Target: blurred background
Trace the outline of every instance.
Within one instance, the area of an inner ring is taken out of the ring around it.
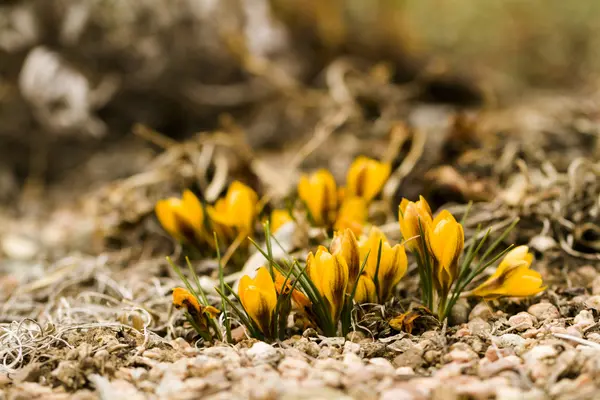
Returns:
[[[77,187],[87,189],[111,180],[126,177],[142,169],[155,153],[157,136],[181,140],[203,131],[243,131],[250,149],[279,148],[307,140],[327,108],[345,96],[343,86],[336,89],[336,77],[355,72],[357,85],[377,89],[355,97],[364,120],[376,121],[386,109],[381,104],[394,108],[392,119],[404,119],[398,105],[422,103],[442,104],[459,109],[478,107],[488,109],[508,107],[542,91],[571,94],[595,92],[600,62],[600,1],[516,0],[491,1],[461,0],[72,0],[4,0],[0,2],[0,202],[11,208],[29,196],[41,196],[49,186],[59,185],[62,194]],[[389,130],[389,123],[376,129]]]

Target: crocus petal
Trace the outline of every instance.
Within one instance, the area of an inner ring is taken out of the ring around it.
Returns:
[[[355,235],[351,229],[345,229],[344,231],[335,233],[330,248],[332,254],[340,254],[347,263],[349,276],[349,286],[352,286],[358,277],[361,265],[360,252],[358,246],[358,242]]]
[[[372,227],[367,238],[362,238],[359,245],[361,264],[368,253],[368,260],[364,272],[368,274],[374,280],[377,267],[378,254],[380,242],[382,245],[382,251],[383,249],[383,243],[387,243],[387,237],[376,227]],[[382,257],[384,256],[382,252]]]
[[[290,278],[287,278],[276,270],[274,270],[275,278],[275,287],[278,294],[279,295],[285,294],[286,296],[292,290],[293,284]],[[298,289],[293,289],[291,295],[292,299],[299,309],[303,310],[311,305],[311,303],[307,296]]]
[[[334,221],[338,203],[337,194],[337,187],[334,178],[329,171],[322,169],[308,176],[303,174],[298,185],[298,193],[299,197],[306,205],[315,223],[320,226],[327,225]]]
[[[201,311],[201,307],[196,297],[191,294],[187,289],[176,287],[178,288],[174,288],[172,293],[173,305],[177,308],[185,307],[187,308],[192,307],[199,316]]]
[[[338,212],[337,220],[334,225],[334,229],[340,230],[351,229],[356,235],[360,235],[366,222],[368,216],[367,203],[362,197],[349,197],[343,201]]]
[[[332,321],[337,322],[343,305],[348,282],[348,268],[346,263],[342,256],[338,254],[334,255],[330,254],[325,248],[320,247],[315,254],[309,253],[307,260],[307,268],[309,277],[319,292],[323,300],[327,302],[329,308]]]
[[[275,233],[276,231],[284,225],[292,221],[293,221],[289,211],[284,209],[275,209],[271,212],[270,221],[270,226],[271,232]]]
[[[176,198],[168,198],[170,199],[161,200],[156,203],[155,210],[156,215],[159,221],[162,226],[170,235],[179,239],[177,229],[175,217],[173,211],[174,208],[179,207],[180,203],[180,200]]]
[[[253,280],[247,275],[243,275],[239,282],[238,289],[238,295],[242,304],[246,302],[244,298],[246,294],[247,289],[253,284]]]
[[[184,190],[182,197],[182,206],[186,212],[186,218],[191,225],[199,232],[204,228],[203,224],[204,220],[204,213],[202,205],[197,197],[189,190]]]
[[[458,261],[464,247],[464,232],[462,227],[447,210],[443,210],[432,222],[427,228],[427,241],[428,247],[435,260],[435,270],[436,286],[442,295],[446,295],[458,273]]]
[[[528,252],[527,246],[518,246],[506,255],[493,275],[472,291],[473,295],[489,299],[493,299],[501,297],[525,297],[534,295],[544,290],[543,281],[540,273],[529,268],[533,259],[533,255]]]
[[[224,198],[219,199],[213,207],[208,207],[207,210],[212,220],[218,225],[222,226],[222,231],[226,231],[233,228],[239,233],[246,234],[252,234],[256,215],[256,206],[259,198],[254,190],[239,181],[234,181],[230,186]]]
[[[366,303],[375,303],[377,300],[377,294],[375,285],[372,279],[366,274],[362,274],[359,278],[356,286],[356,290],[354,298],[354,301],[359,304]]]
[[[272,318],[272,314],[275,308],[271,306],[269,297],[264,295],[259,289],[251,285],[246,291],[244,298],[246,303],[243,305],[246,311],[255,323],[256,323],[263,334],[268,334],[270,331],[271,322]]]
[[[533,254],[529,253],[529,249],[528,246],[523,245],[515,247],[506,254],[498,267],[497,274],[500,275],[504,273],[506,269],[522,264],[528,267],[530,266],[533,260]]]
[[[391,172],[391,167],[389,163],[382,163],[376,160],[362,156],[358,156],[354,161],[349,168],[347,175],[347,186],[348,194],[361,197],[368,203],[381,191]]]
[[[421,228],[425,234],[426,233],[430,224],[432,223],[432,216],[430,207],[424,198],[421,195],[419,201],[413,202],[403,199],[399,206],[399,222],[400,228],[403,238],[406,242],[406,246],[410,251],[419,253],[423,258],[423,242],[421,237]]]
[[[239,284],[238,293],[241,302],[247,313],[265,335],[269,335],[272,316],[276,308],[277,302],[277,295],[274,284],[269,272],[265,267],[261,267],[257,271],[255,278],[251,278],[247,275],[242,277]]]
[[[378,294],[380,303],[386,302],[391,296],[394,289],[406,272],[408,264],[406,253],[403,246],[398,245],[398,244],[390,248],[389,244],[385,243],[383,251],[382,251],[385,255],[382,260],[378,274],[378,279],[379,289]]]
[[[338,255],[334,256],[330,255],[332,267],[324,269],[323,274],[323,293],[329,302],[331,309],[331,315],[332,321],[337,321],[341,312],[347,287],[348,279],[348,268],[344,259]]]
[[[534,295],[544,290],[543,281],[540,273],[523,266],[517,268],[504,283],[502,287],[506,296],[517,297],[526,297]]]

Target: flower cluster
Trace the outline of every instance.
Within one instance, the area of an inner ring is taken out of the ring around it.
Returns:
[[[489,230],[475,247],[475,239],[464,255],[465,240],[463,227],[448,210],[441,210],[434,218],[428,204],[424,198],[420,197],[419,201],[413,202],[403,199],[399,207],[399,225],[408,249],[413,252],[417,261],[423,302],[430,310],[436,310],[440,320],[444,320],[455,303],[468,284],[488,267],[501,257],[505,255],[496,272],[485,282],[470,293],[473,295],[488,299],[503,297],[524,297],[536,294],[544,290],[540,274],[529,269],[533,256],[525,245],[512,249],[508,248],[489,261],[488,257],[515,224],[510,226],[498,240],[488,248],[475,265],[474,261],[488,237]]]
[[[379,228],[371,227],[367,234],[363,234],[368,205],[381,191],[390,173],[390,165],[360,156],[352,164],[347,175],[346,187],[339,188],[331,174],[324,169],[300,178],[297,194],[306,207],[309,218],[315,225],[325,228],[334,234],[328,247],[320,245],[308,254],[304,262],[294,259],[274,260],[271,250],[271,233],[292,220],[288,210],[273,210],[265,227],[266,251],[252,241],[268,262],[250,275],[242,275],[236,292],[224,282],[219,249],[214,245],[219,259],[220,287],[216,288],[222,299],[223,319],[229,340],[231,334],[227,309],[233,311],[251,336],[266,340],[284,339],[286,333],[288,318],[293,309],[304,322],[328,336],[345,335],[350,331],[357,304],[384,304],[393,298],[396,287],[407,271],[409,262],[406,250],[412,253],[416,261],[421,293],[422,313],[436,313],[439,321],[443,321],[461,295],[477,296],[486,299],[532,296],[544,290],[541,275],[530,268],[534,257],[525,246],[496,250],[517,222],[508,227],[495,242],[483,249],[491,230],[482,235],[479,229],[470,241],[466,241],[463,225],[447,210],[441,210],[434,215],[427,201],[422,196],[416,202],[403,199],[399,205],[399,229],[404,241],[393,245]],[[212,243],[209,232],[230,243],[239,235],[252,236],[256,218],[258,197],[253,190],[239,182],[232,182],[225,196],[212,205],[205,206],[189,191],[185,191],[181,199],[172,198],[160,201],[156,206],[156,213],[163,227],[177,240],[198,246]],[[189,290],[178,288],[173,292],[173,305],[184,309],[191,324],[204,337],[211,331],[218,331],[215,317],[219,311],[209,306],[204,295],[191,294],[191,285],[176,268]],[[467,287],[500,259],[496,271],[485,281],[468,292]],[[421,313],[412,313],[395,320],[396,327],[409,329]],[[200,291],[199,282],[189,262],[191,272]]]
[[[159,221],[165,230],[176,240],[195,247],[201,249],[207,246],[214,248],[213,231],[225,243],[230,243],[239,235],[243,236],[252,235],[254,227],[257,211],[258,196],[254,190],[238,181],[234,181],[223,198],[218,199],[214,205],[204,206],[196,196],[189,190],[185,190],[181,199],[174,197],[158,201],[155,207],[155,212]]]
[[[278,310],[290,310],[288,303],[290,297],[299,313],[303,313],[311,324],[330,336],[337,335],[341,324],[341,333],[346,334],[350,326],[351,313],[354,303],[384,303],[392,296],[393,290],[407,270],[407,259],[404,247],[398,244],[391,246],[384,234],[374,227],[368,236],[362,237],[358,241],[352,230],[348,228],[341,232],[336,232],[329,249],[320,245],[317,250],[308,254],[304,268],[292,268],[286,279],[279,269],[283,268],[275,262],[274,279],[266,267],[259,268],[254,278],[245,275],[240,282],[238,294],[246,314],[263,337],[272,338],[277,336],[273,322],[278,315]],[[286,316],[279,313],[280,320]]]
[[[391,168],[390,163],[384,163],[365,157],[361,156],[356,158],[348,170],[346,180],[346,187],[338,187],[332,174],[323,168],[309,175],[302,175],[298,185],[298,195],[301,201],[305,204],[313,223],[317,226],[342,230],[348,228],[357,234],[360,234],[367,217],[367,208],[369,204],[381,191],[390,174]]]

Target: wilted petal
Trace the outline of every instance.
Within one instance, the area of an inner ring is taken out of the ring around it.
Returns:
[[[297,289],[293,289],[293,282],[289,277],[287,278],[276,270],[274,271],[275,279],[275,287],[278,295],[288,295],[292,290],[291,297],[294,302],[299,309],[303,310],[311,305],[310,301],[306,295]]]
[[[186,289],[177,287],[173,289],[172,296],[173,305],[177,308],[185,308],[189,311],[194,310],[195,313],[200,314],[201,310],[201,306],[195,296]],[[189,313],[192,314],[192,312]]]

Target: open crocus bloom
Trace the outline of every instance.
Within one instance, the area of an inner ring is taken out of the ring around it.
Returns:
[[[208,208],[209,215],[213,221],[225,231],[230,231],[234,228],[239,234],[252,235],[257,211],[258,196],[253,189],[238,181],[234,181],[230,186],[224,198],[218,199],[214,206]]]
[[[185,190],[181,199],[173,197],[158,201],[155,207],[156,216],[163,227],[171,236],[178,240],[197,245],[206,242],[211,243],[204,227],[205,215],[202,205],[197,197],[189,190]]]
[[[493,275],[472,291],[472,295],[478,296],[487,299],[496,299],[502,297],[527,297],[532,296],[541,292],[546,288],[543,284],[542,278],[539,272],[529,269],[533,259],[533,254],[529,253],[527,246],[519,246],[508,252]]]

